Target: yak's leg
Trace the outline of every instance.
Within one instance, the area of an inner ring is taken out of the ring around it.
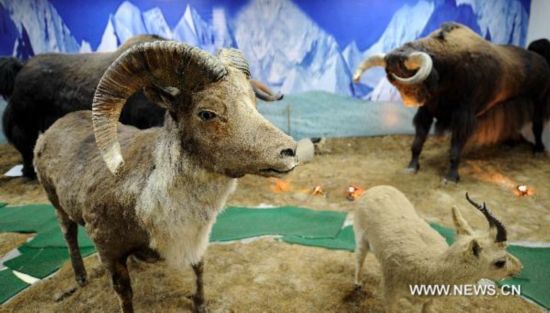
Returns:
[[[15,111],[15,104],[12,102],[8,102],[3,115],[2,120],[5,135],[10,143],[18,150],[22,157],[23,161],[23,175],[28,178],[32,179],[36,178],[32,162],[33,158],[33,149],[38,136],[38,131],[31,126],[35,123],[29,123],[16,112]],[[21,125],[26,125],[26,127],[19,126]]]
[[[204,263],[201,259],[197,264],[192,264],[192,267],[195,274],[196,280],[196,291],[194,297],[193,295],[194,312],[198,313],[202,313],[206,312],[205,300],[204,300],[203,277],[203,273]]]
[[[78,246],[78,225],[74,221],[70,220],[66,213],[57,208],[57,214],[62,230],[63,234],[68,246],[73,270],[75,275],[75,278],[79,286],[83,286],[86,285],[87,279],[87,275],[84,264]]]
[[[418,108],[418,110],[415,116],[414,115],[413,123],[415,127],[415,138],[411,147],[411,151],[412,155],[410,162],[406,169],[407,172],[415,173],[420,169],[419,162],[419,157],[421,153],[422,149],[430,130],[433,120],[433,115],[424,107]]]
[[[460,178],[458,171],[462,151],[464,147],[471,135],[473,131],[475,117],[463,111],[461,115],[458,111],[453,124],[451,140],[450,159],[450,167],[449,171],[445,177],[443,182],[458,182]]]
[[[31,179],[36,179],[36,174],[33,165],[33,151],[38,135],[38,131],[30,130],[25,130],[21,129],[16,125],[11,131],[12,138],[10,139],[15,147],[20,153],[22,157],[23,165],[22,173],[24,177]]]
[[[133,295],[129,273],[126,262],[128,258],[124,257],[117,260],[112,260],[101,257],[102,261],[105,265],[111,276],[113,288],[116,292],[119,299],[120,305],[123,313],[134,313],[132,301]]]

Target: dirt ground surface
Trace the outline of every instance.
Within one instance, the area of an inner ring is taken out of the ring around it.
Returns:
[[[460,172],[462,180],[457,184],[442,184],[441,179],[447,169],[448,159],[448,138],[429,138],[421,159],[421,171],[416,175],[404,173],[403,169],[409,159],[410,136],[385,136],[383,137],[335,139],[326,141],[313,162],[299,167],[282,182],[250,175],[241,179],[236,192],[228,201],[228,205],[256,206],[260,204],[281,205],[295,205],[314,209],[353,212],[356,203],[345,198],[345,189],[352,184],[365,188],[383,184],[391,184],[404,192],[415,205],[420,215],[429,221],[452,227],[451,208],[454,204],[461,208],[464,215],[475,228],[487,227],[486,222],[463,198],[467,190],[475,200],[484,201],[507,227],[510,241],[550,241],[550,156],[534,157],[528,145],[504,146],[477,149],[465,154]],[[205,290],[210,312],[383,312],[380,266],[372,255],[367,256],[363,278],[366,294],[353,293],[353,253],[286,244],[271,238],[265,238],[246,243],[211,245],[206,255]],[[89,280],[87,286],[62,299],[57,299],[65,292],[76,288],[70,264],[66,263],[62,270],[50,278],[37,283],[2,306],[0,311],[11,312],[116,312],[119,304],[107,277],[96,256],[86,258]],[[190,296],[195,288],[191,268],[182,269],[181,273],[168,269],[163,263],[147,264],[131,262],[135,312],[190,312],[191,306]],[[493,297],[448,297],[435,300],[435,309],[440,312],[541,312],[540,308],[518,297],[500,295]],[[0,182],[0,200],[14,204],[48,202],[38,183],[18,178],[1,177]],[[0,172],[4,172],[20,161],[13,147],[0,145]],[[22,236],[0,233],[0,252],[4,253],[21,244]],[[517,184],[527,184],[533,195],[521,197],[514,194]],[[314,186],[322,186],[323,196],[310,195]]]

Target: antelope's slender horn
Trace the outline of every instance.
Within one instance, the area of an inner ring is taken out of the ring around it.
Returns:
[[[424,52],[412,52],[407,58],[404,63],[405,67],[410,70],[418,70],[413,76],[407,78],[403,78],[396,75],[392,73],[392,76],[398,81],[403,84],[408,85],[417,84],[422,82],[427,79],[431,72],[433,67],[433,62],[431,56]]]
[[[222,79],[227,73],[227,69],[219,59],[199,49],[185,44],[172,41],[155,41],[137,45],[128,50],[120,56],[111,64],[102,77],[98,85],[93,99],[92,110],[93,125],[96,143],[107,166],[112,173],[117,175],[123,164],[123,160],[117,136],[117,124],[123,106],[128,98],[138,90],[144,87],[157,86],[175,88],[187,93],[200,90],[209,83]]]
[[[385,59],[385,54],[383,53],[378,53],[370,56],[365,59],[358,67],[354,73],[353,78],[354,83],[359,83],[362,74],[367,70],[372,67],[380,66],[385,68],[386,64]]]
[[[507,241],[507,233],[505,228],[501,222],[492,214],[486,206],[485,202],[481,205],[472,200],[466,192],[466,198],[468,202],[482,212],[489,224],[490,228],[496,228],[497,232],[495,242],[503,242]]]

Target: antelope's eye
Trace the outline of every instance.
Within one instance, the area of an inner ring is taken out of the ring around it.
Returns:
[[[216,113],[213,113],[215,112],[204,110],[206,111],[200,111],[198,114],[199,118],[204,121],[208,121],[213,119],[217,117]]]
[[[500,261],[496,261],[494,264],[495,267],[499,268],[503,268],[505,266],[506,262],[505,260],[498,260]]]

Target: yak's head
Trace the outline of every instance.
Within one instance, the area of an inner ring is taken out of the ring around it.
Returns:
[[[457,236],[456,240],[450,248],[450,257],[457,271],[461,271],[472,280],[476,281],[482,278],[486,278],[494,280],[498,280],[516,275],[522,270],[522,264],[518,259],[506,251],[507,245],[507,235],[506,230],[502,224],[487,208],[485,204],[481,205],[475,202],[466,194],[467,200],[483,214],[489,223],[489,229],[484,231],[474,231],[463,217],[457,208],[453,206],[453,219],[456,229]]]
[[[429,100],[438,78],[437,73],[433,66],[433,61],[429,54],[420,51],[416,51],[406,45],[403,47],[395,50],[388,54],[375,54],[370,56],[361,63],[354,74],[353,80],[358,83],[363,72],[372,67],[377,66],[381,66],[385,68],[388,80],[398,89],[403,101],[406,106],[422,106],[425,102]]]
[[[296,166],[296,142],[262,117],[256,109],[256,97],[250,82],[249,65],[240,52],[234,49],[221,49],[216,56],[188,45],[171,41],[156,41],[135,46],[120,56],[105,72],[97,88],[93,103],[93,122],[97,145],[109,169],[116,174],[123,164],[117,137],[117,121],[126,99],[136,91],[143,88],[145,95],[152,101],[168,111],[165,124],[177,137],[183,151],[203,168],[232,177],[239,177],[249,173],[267,176],[279,176],[289,172]]]

